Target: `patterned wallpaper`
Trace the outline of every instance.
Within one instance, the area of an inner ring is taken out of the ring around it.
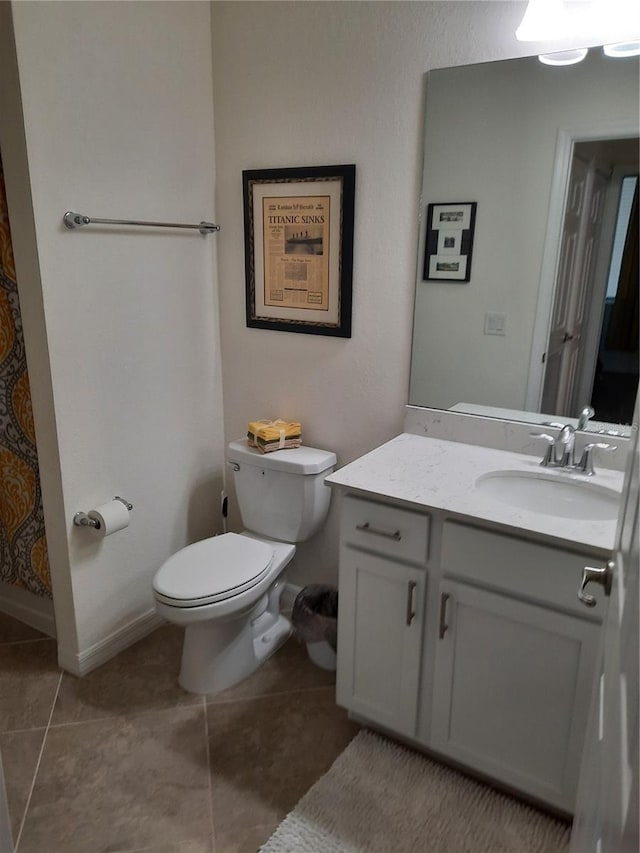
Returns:
[[[38,596],[51,598],[51,584],[44,524],[33,416],[12,247],[2,164],[0,159],[0,581],[21,587]]]

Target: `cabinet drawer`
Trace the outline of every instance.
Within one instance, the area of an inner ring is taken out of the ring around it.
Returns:
[[[449,521],[444,524],[442,551],[442,569],[445,574],[507,591],[511,595],[518,595],[573,612],[585,618],[602,619],[604,604],[604,591],[593,583],[588,590],[597,599],[597,607],[589,609],[579,602],[577,595],[584,565],[603,565],[605,561],[585,554],[581,555],[455,522]]]
[[[341,529],[341,539],[343,543],[356,546],[399,559],[425,564],[428,556],[429,516],[400,508],[347,496],[343,502]]]

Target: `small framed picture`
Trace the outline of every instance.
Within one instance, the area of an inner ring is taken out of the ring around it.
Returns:
[[[470,277],[477,202],[464,203],[441,203],[428,205],[423,280],[468,282]]]
[[[461,251],[461,241],[462,231],[446,230],[443,229],[438,232],[437,253],[440,255],[449,254],[456,255],[460,255]]]
[[[429,260],[429,272],[428,279],[434,280],[447,280],[451,279],[465,281],[467,270],[467,256],[459,255],[432,255]]]

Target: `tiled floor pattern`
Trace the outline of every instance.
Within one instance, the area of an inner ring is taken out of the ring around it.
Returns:
[[[184,692],[177,683],[182,637],[181,629],[166,625],[81,680],[57,668],[55,642],[0,613],[0,739],[16,853],[254,853],[303,794],[329,767],[358,729],[334,703],[334,675],[315,668],[295,640],[291,640],[253,676],[216,697],[200,697]]]

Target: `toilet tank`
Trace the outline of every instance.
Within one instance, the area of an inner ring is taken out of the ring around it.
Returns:
[[[234,469],[235,488],[243,523],[248,531],[280,541],[293,543],[307,540],[320,528],[328,513],[331,491],[324,483],[325,477],[334,470],[337,461],[335,453],[304,446],[298,448],[275,451],[265,454],[247,444],[246,440],[241,439],[228,444],[227,459]]]

